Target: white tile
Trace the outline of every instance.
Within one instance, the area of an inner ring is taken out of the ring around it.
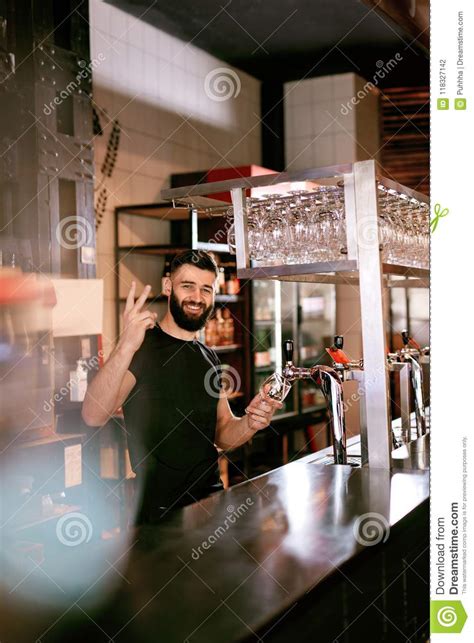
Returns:
[[[332,120],[331,113],[328,112],[326,103],[319,104],[314,104],[312,112],[312,120],[313,124],[312,133],[315,135],[323,134],[327,134],[331,125]]]
[[[319,103],[327,101],[332,101],[334,96],[333,80],[333,76],[324,76],[311,79],[311,97],[312,102]]]
[[[104,300],[113,300],[116,296],[116,275],[115,256],[111,253],[98,253],[97,258],[97,277],[104,280]]]
[[[312,79],[306,79],[299,82],[297,86],[296,91],[299,95],[300,104],[307,105],[311,103],[313,99],[312,90]]]
[[[284,111],[286,112],[292,109],[296,104],[295,100],[295,96],[292,90],[294,83],[284,83],[283,90]]]
[[[293,139],[292,140],[290,145],[286,152],[286,168],[289,170],[304,169],[305,165],[305,159],[307,155],[307,149],[311,142],[311,137],[298,137]]]
[[[291,138],[296,135],[296,127],[295,129],[296,122],[294,118],[293,110],[290,105],[286,104],[284,111],[284,126],[285,136]]]
[[[335,153],[334,162],[338,164],[349,163],[356,161],[356,144],[353,138],[348,133],[342,133],[335,136]]]
[[[294,118],[294,125],[296,132],[298,136],[308,136],[312,134],[312,111],[310,103],[305,105],[297,106],[293,108]]]
[[[143,21],[142,36],[143,40],[141,41],[140,46],[142,48],[149,54],[157,57],[159,55],[158,50],[158,38],[159,30]]]
[[[334,75],[333,78],[334,96],[340,98],[349,97],[354,95],[355,85],[355,74],[351,73],[342,74]]]
[[[108,207],[113,208],[125,204],[131,203],[130,175],[130,171],[124,171],[115,167],[112,178],[108,181],[107,186],[109,193],[109,198]]]
[[[110,21],[109,25],[110,31],[110,35],[113,36],[114,40],[123,38],[127,28],[127,20],[128,14],[112,5],[110,13]]]
[[[97,0],[89,3],[89,18],[92,29],[91,32],[91,39],[93,38],[94,30],[99,29],[107,34],[110,30],[110,15],[112,10],[112,6],[102,0]]]
[[[330,135],[320,137],[315,141],[313,161],[316,167],[321,166],[321,167],[335,164],[335,144],[334,137]]]

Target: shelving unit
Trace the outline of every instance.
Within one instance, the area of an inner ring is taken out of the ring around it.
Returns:
[[[426,196],[383,177],[374,160],[343,165],[272,175],[242,178],[164,190],[161,194],[162,198],[180,205],[187,204],[198,212],[200,199],[205,195],[230,192],[233,206],[238,277],[246,279],[274,279],[281,281],[324,283],[355,283],[359,286],[361,311],[364,369],[363,421],[361,425],[362,464],[389,470],[391,465],[391,424],[389,404],[389,390],[386,363],[387,348],[384,322],[383,287],[428,287],[430,271],[408,265],[384,263],[381,257],[377,189],[377,181],[383,185],[425,203],[429,202]],[[307,182],[314,187],[318,185],[339,184],[344,186],[344,211],[346,234],[346,255],[344,259],[328,262],[304,264],[261,266],[250,260],[248,249],[246,200],[248,189],[286,184],[289,190],[294,189],[291,184]],[[391,280],[390,275],[403,276],[403,280]],[[368,229],[374,233],[370,237],[365,234]]]

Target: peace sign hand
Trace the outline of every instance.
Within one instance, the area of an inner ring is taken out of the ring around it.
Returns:
[[[137,282],[133,281],[127,297],[125,309],[123,315],[123,330],[119,341],[119,345],[126,350],[135,353],[140,347],[144,339],[146,330],[154,327],[157,318],[157,314],[150,311],[142,311],[142,308],[151,290],[151,286],[147,284],[139,298],[135,302],[136,283]]]

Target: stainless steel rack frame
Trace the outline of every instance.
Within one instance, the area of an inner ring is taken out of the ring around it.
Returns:
[[[429,287],[429,270],[399,264],[383,263],[379,246],[379,225],[377,183],[428,204],[428,197],[384,177],[373,159],[342,165],[292,172],[230,180],[165,190],[161,193],[163,200],[171,200],[175,205],[186,204],[197,210],[203,207],[212,207],[213,203],[211,199],[202,200],[202,196],[229,191],[233,204],[238,277],[248,279],[270,279],[355,284],[359,284],[364,368],[364,392],[361,429],[362,464],[381,469],[391,469],[391,445],[392,445],[386,339],[384,318],[383,287]],[[332,262],[270,266],[254,266],[249,257],[247,231],[246,190],[265,187],[270,193],[272,186],[306,181],[316,185],[340,184],[344,186],[344,203],[347,243],[346,259]],[[215,206],[222,208],[222,201],[214,201]]]

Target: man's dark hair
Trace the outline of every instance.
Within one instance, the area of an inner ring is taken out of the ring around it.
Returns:
[[[186,250],[176,255],[173,259],[170,266],[170,275],[172,275],[177,269],[186,264],[193,265],[203,270],[207,270],[214,273],[217,278],[218,274],[218,268],[216,263],[212,256],[207,252],[203,250]]]

